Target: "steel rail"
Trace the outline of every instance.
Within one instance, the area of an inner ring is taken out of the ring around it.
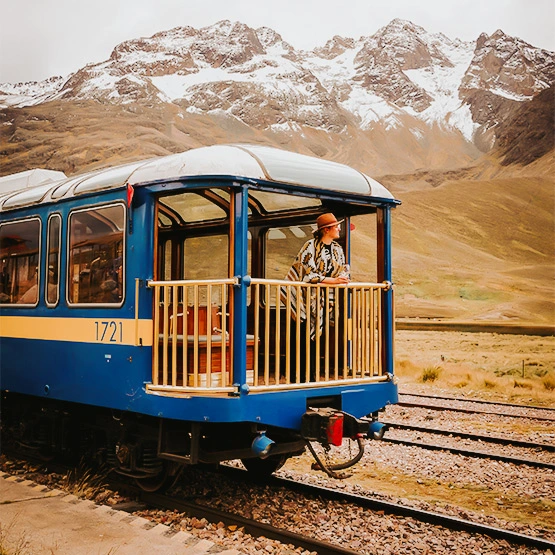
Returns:
[[[506,541],[515,544],[547,550],[548,549],[555,550],[555,542],[538,537],[531,536],[446,515],[414,508],[370,497],[350,493],[321,486],[317,486],[287,478],[272,476],[263,483],[268,486],[285,488],[307,496],[318,497],[326,500],[347,502],[366,509],[393,515],[411,518],[417,521],[440,526],[452,530],[485,535],[493,539]],[[220,472],[235,479],[253,481],[248,477],[248,472],[237,468],[221,467]]]
[[[326,500],[347,502],[363,508],[388,514],[412,518],[417,521],[440,526],[453,530],[485,535],[493,539],[504,540],[515,544],[547,550],[555,551],[555,542],[538,537],[530,536],[442,514],[409,507],[402,505],[320,486],[316,486],[296,481],[292,479],[272,476],[263,483],[268,486],[285,488],[307,496],[318,497]],[[256,536],[263,536],[317,552],[321,555],[359,555],[359,552],[344,548],[239,516],[181,499],[171,498],[161,494],[144,492],[137,487],[120,483],[123,488],[140,496],[142,502],[159,506],[168,510],[178,509],[193,516],[198,516],[214,523],[221,522],[227,525],[234,524],[244,528],[247,533]],[[234,479],[258,482],[250,477],[247,471],[236,468],[221,466],[219,472]],[[129,512],[145,508],[133,502],[112,507]],[[111,485],[116,486],[118,480],[114,480]]]
[[[504,445],[511,445],[517,447],[546,450],[545,451],[555,452],[555,445],[546,443],[532,442],[497,436],[493,436],[480,434],[474,434],[452,430],[434,428],[430,428],[425,426],[416,426],[408,424],[404,424],[385,420],[380,421],[391,429],[410,430],[437,435],[454,436],[464,439],[469,439],[475,441],[480,441],[490,443],[496,443]]]
[[[499,402],[497,401],[483,400],[475,398],[464,398],[448,396],[441,396],[422,394],[417,393],[399,392],[399,395],[403,397],[406,396],[411,397],[426,398],[434,400],[446,400],[467,403],[476,403],[490,405],[496,405],[506,407],[525,409],[533,410],[548,411],[555,413],[555,407],[544,407],[536,405],[524,405],[515,403]]]
[[[537,416],[517,415],[506,413],[501,413],[476,409],[455,407],[450,407],[438,405],[404,401],[400,401],[395,404],[398,406],[416,408],[422,408],[443,411],[450,411],[471,414],[485,414],[505,417],[518,418],[526,418],[530,420],[544,421],[551,422],[555,422],[555,418],[550,418]]]
[[[263,536],[269,539],[277,540],[285,544],[291,544],[321,555],[359,555],[359,552],[276,527],[250,519],[189,501],[154,493],[146,493],[142,492],[141,499],[146,504],[167,510],[177,510],[199,518],[204,518],[213,523],[223,522],[227,526],[234,525],[244,528],[245,532],[257,537]]]
[[[484,451],[463,449],[440,445],[430,444],[423,442],[383,437],[382,441],[390,443],[419,447],[427,450],[440,451],[446,451],[455,454],[471,457],[488,459],[520,465],[525,465],[540,468],[555,470],[555,464],[531,459],[524,459],[495,454]]]
[[[451,530],[462,531],[485,535],[491,538],[536,548],[555,551],[555,542],[537,537],[529,536],[515,532],[470,521],[442,514],[409,507],[377,499],[335,490],[328,488],[301,483],[288,478],[273,477],[267,484],[271,485],[285,487],[306,495],[316,496],[331,500],[340,500],[375,511],[383,511],[384,513],[412,518],[418,521],[441,526]]]

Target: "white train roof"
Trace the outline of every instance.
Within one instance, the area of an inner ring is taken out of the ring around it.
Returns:
[[[48,175],[48,181],[36,186],[22,188],[21,184],[10,192],[0,195],[0,212],[43,202],[54,202],[66,198],[118,188],[129,184],[133,186],[144,185],[155,182],[168,182],[196,176],[223,176],[301,186],[334,192],[393,200],[393,195],[377,181],[346,165],[265,146],[236,144],[232,145],[216,145],[194,149],[181,153],[109,168],[51,182],[52,174]],[[12,176],[5,176],[6,185]]]
[[[36,186],[41,184],[57,182],[68,177],[63,172],[45,169],[33,169],[5,176],[0,178],[0,194],[11,192]]]

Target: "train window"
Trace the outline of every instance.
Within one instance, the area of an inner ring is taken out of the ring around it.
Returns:
[[[224,209],[205,197],[193,192],[187,192],[180,194],[164,197],[160,200],[160,204],[171,212],[178,214],[185,223],[190,223],[225,219],[227,215]],[[164,225],[164,220],[160,223]]]
[[[122,304],[124,296],[124,260],[125,212],[123,204],[113,205],[73,211],[69,216],[68,300],[72,304]]]
[[[375,214],[367,214],[365,215],[356,216],[351,219],[350,248],[351,258],[350,262],[351,266],[352,279],[363,282],[378,282],[377,267],[378,256],[377,247],[378,243],[377,232],[377,219]]]
[[[48,221],[47,242],[47,261],[46,284],[46,304],[49,306],[56,306],[59,300],[59,286],[60,264],[61,219],[60,215],[56,214],[50,217]]]
[[[17,222],[12,222],[0,225],[0,258],[1,262],[0,277],[0,304],[34,305],[38,304],[38,290],[40,250],[40,241],[41,223],[38,218],[34,218]]]
[[[163,247],[164,256],[163,258],[164,264],[163,269],[164,267],[164,272],[163,279],[168,281],[172,279],[172,244],[171,240],[169,240],[164,242]]]
[[[289,194],[285,194],[261,191],[256,191],[251,189],[248,194],[258,201],[264,208],[267,212],[272,212],[295,209],[309,208],[321,206],[321,200],[319,199]]]
[[[228,277],[228,235],[212,235],[210,236],[192,237],[185,240],[184,247],[184,279],[190,280],[205,279],[224,279]]]
[[[314,225],[299,225],[295,226],[270,228],[266,235],[266,253],[265,276],[268,279],[284,279],[302,246],[309,240],[313,238]]]

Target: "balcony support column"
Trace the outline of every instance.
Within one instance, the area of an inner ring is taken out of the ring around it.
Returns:
[[[250,278],[247,274],[248,266],[248,189],[246,185],[242,185],[232,193],[232,216],[233,228],[230,239],[232,243],[230,250],[233,254],[233,275],[239,279],[232,292],[232,325],[231,336],[235,339],[232,341],[233,347],[233,384],[242,395],[248,393],[246,370],[246,351],[247,317],[246,313],[247,299],[247,288],[250,284]]]
[[[377,210],[377,227],[378,247],[377,274],[379,282],[392,284],[392,253],[391,230],[391,211],[389,206],[385,206]],[[382,365],[383,371],[393,375],[394,369],[393,336],[393,290],[392,285],[388,289],[383,290],[382,315]]]

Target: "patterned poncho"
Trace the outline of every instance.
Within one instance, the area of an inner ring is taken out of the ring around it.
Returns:
[[[345,262],[345,257],[342,247],[334,240],[327,249],[325,244],[317,239],[311,239],[303,245],[285,279],[292,281],[301,281],[316,284],[321,282],[326,277],[343,277],[350,278],[349,266]],[[312,339],[316,334],[316,323],[319,319],[319,328],[323,326],[322,309],[325,303],[325,295],[320,293],[320,310],[317,309],[316,292],[312,289],[311,296],[310,325]],[[293,317],[300,315],[301,320],[307,320],[306,297],[297,301],[297,292],[295,288],[291,288],[291,302]],[[334,298],[333,289],[330,289],[329,305],[330,311],[334,304]],[[284,287],[281,293],[282,302],[286,302],[286,293]]]

